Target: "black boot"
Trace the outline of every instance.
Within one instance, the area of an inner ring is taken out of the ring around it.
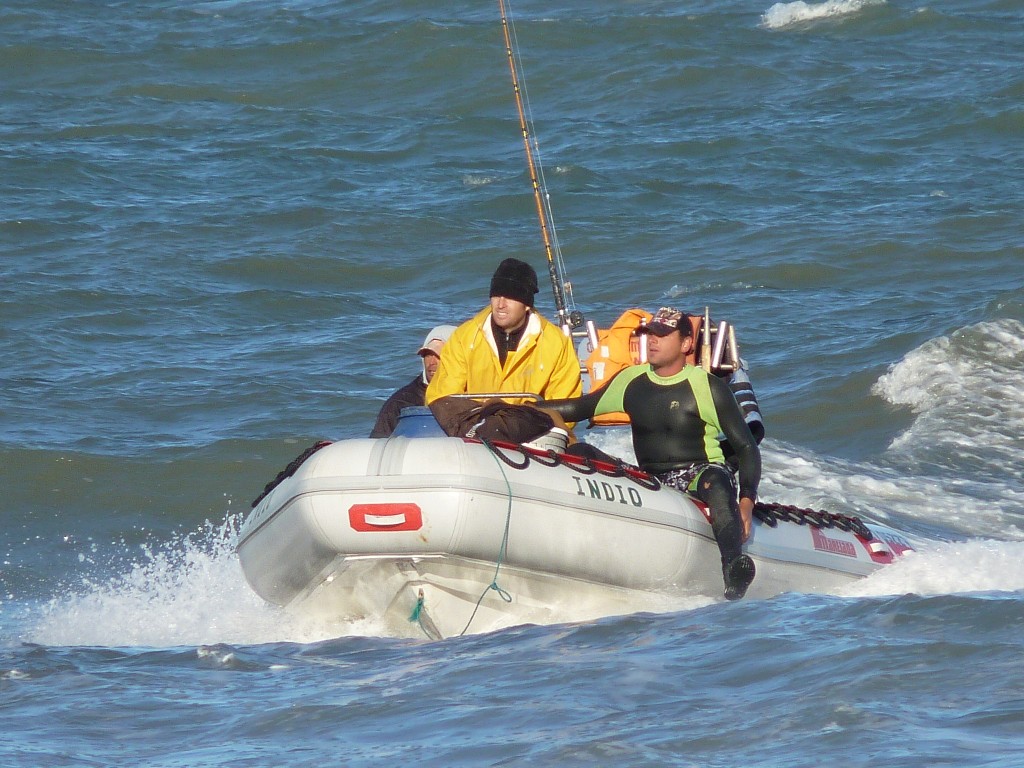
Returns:
[[[724,597],[731,601],[743,598],[748,588],[754,579],[755,575],[755,564],[747,554],[740,554],[723,566],[723,573],[725,585]]]

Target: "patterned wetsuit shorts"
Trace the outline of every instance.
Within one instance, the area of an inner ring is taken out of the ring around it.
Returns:
[[[719,467],[727,471],[735,491],[736,483],[734,474],[726,465],[711,463],[694,463],[692,465],[656,475],[661,483],[684,492],[692,491],[696,480],[704,470],[713,467]]]

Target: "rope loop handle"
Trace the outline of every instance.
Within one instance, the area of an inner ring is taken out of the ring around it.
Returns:
[[[652,491],[657,491],[661,489],[662,485],[659,479],[655,476],[644,472],[624,463],[622,464],[624,475],[642,487]]]
[[[548,449],[543,452],[530,452],[530,455],[537,463],[547,467],[555,467],[559,466],[563,463],[560,455],[552,449]]]
[[[513,469],[525,469],[529,466],[531,458],[530,452],[520,446],[516,446],[509,444],[503,444],[500,446],[493,442],[483,438],[479,439],[484,445],[493,455]],[[506,447],[513,450],[518,450],[523,457],[523,461],[520,463],[515,462],[501,449]]]
[[[845,515],[819,510],[808,509],[776,503],[756,502],[753,514],[762,522],[770,527],[776,527],[779,521],[790,522],[799,525],[808,525],[820,529],[836,528],[853,534],[867,541],[874,540],[874,535],[864,522],[858,517]]]

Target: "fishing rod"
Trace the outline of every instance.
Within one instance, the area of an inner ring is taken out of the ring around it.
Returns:
[[[510,68],[519,119],[546,257],[559,325],[571,330],[584,325],[583,314],[575,308],[572,297],[571,283],[564,278],[565,269],[555,231],[549,196],[543,174],[543,168],[540,162],[539,146],[532,132],[533,122],[529,107],[529,100],[525,93],[525,81],[521,88],[516,63],[519,54],[517,40],[514,46],[515,32],[509,20],[506,0],[499,0],[499,5],[508,61]]]

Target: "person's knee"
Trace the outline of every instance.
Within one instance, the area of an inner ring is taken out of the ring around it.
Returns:
[[[728,509],[735,504],[735,494],[731,478],[726,469],[715,466],[707,469],[699,476],[696,486],[696,495],[711,507]]]

